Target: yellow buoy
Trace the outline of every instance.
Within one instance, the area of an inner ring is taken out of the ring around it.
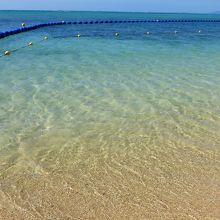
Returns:
[[[22,27],[25,27],[27,25],[24,23],[22,23]]]
[[[4,55],[7,56],[11,55],[11,52],[10,51],[6,51],[5,50]]]
[[[28,45],[28,46],[32,46],[33,44],[33,42],[29,42]]]
[[[116,38],[117,37],[121,34],[117,32],[115,34]]]
[[[45,35],[44,40],[48,40],[48,37],[46,36]]]

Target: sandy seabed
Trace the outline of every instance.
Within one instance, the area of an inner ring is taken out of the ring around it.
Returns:
[[[146,219],[220,219],[220,151],[217,146],[207,149],[190,145],[180,141],[171,141],[171,137],[166,139],[151,137],[140,135],[131,136],[127,138],[123,137],[116,139],[110,136],[108,142],[101,139],[95,142],[87,140],[74,140],[63,135],[50,138],[43,138],[37,142],[30,140],[20,146],[18,154],[8,159],[9,163],[1,164],[0,187],[0,219],[10,220],[15,219],[49,219]],[[27,150],[31,143],[35,153],[32,159],[28,159],[33,152]],[[54,148],[39,147],[46,145]]]

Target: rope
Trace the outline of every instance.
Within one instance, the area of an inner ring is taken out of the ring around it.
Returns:
[[[2,58],[2,57],[11,55],[11,53],[13,53],[21,49],[22,49],[33,46],[35,44],[41,43],[42,42],[48,39],[48,37],[44,37],[44,39],[42,40],[36,41],[33,45],[33,42],[29,42],[27,45],[19,47],[15,49],[9,51],[5,51],[4,54],[0,55],[0,58]]]
[[[0,39],[13,35],[21,33],[38,29],[44,27],[60,25],[71,25],[69,24],[78,25],[99,24],[106,24],[129,23],[176,23],[197,22],[220,22],[220,20],[108,20],[104,21],[79,21],[69,22],[65,21],[59,22],[45,23],[26,27],[26,24],[23,23],[21,28],[15,30],[9,31],[4,32],[0,33]]]

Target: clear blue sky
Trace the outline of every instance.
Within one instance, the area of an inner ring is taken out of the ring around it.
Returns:
[[[47,10],[75,10],[110,11],[133,11],[156,12],[207,12],[220,11],[220,0],[0,0],[0,9],[12,9],[27,10],[31,9],[38,10],[36,9]]]

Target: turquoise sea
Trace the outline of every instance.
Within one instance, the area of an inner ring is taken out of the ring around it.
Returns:
[[[90,25],[68,25],[48,27],[0,39],[0,53],[19,48],[9,56],[0,56],[0,219],[135,219],[220,219],[220,54],[220,23],[188,23],[96,24]],[[220,14],[180,14],[96,12],[0,11],[0,32],[19,28],[23,22],[29,25],[54,21],[75,21],[135,19],[220,19]],[[21,48],[32,41],[34,46]],[[43,40],[46,35],[49,40]],[[80,33],[81,38],[75,37]],[[116,37],[116,32],[121,34]]]

